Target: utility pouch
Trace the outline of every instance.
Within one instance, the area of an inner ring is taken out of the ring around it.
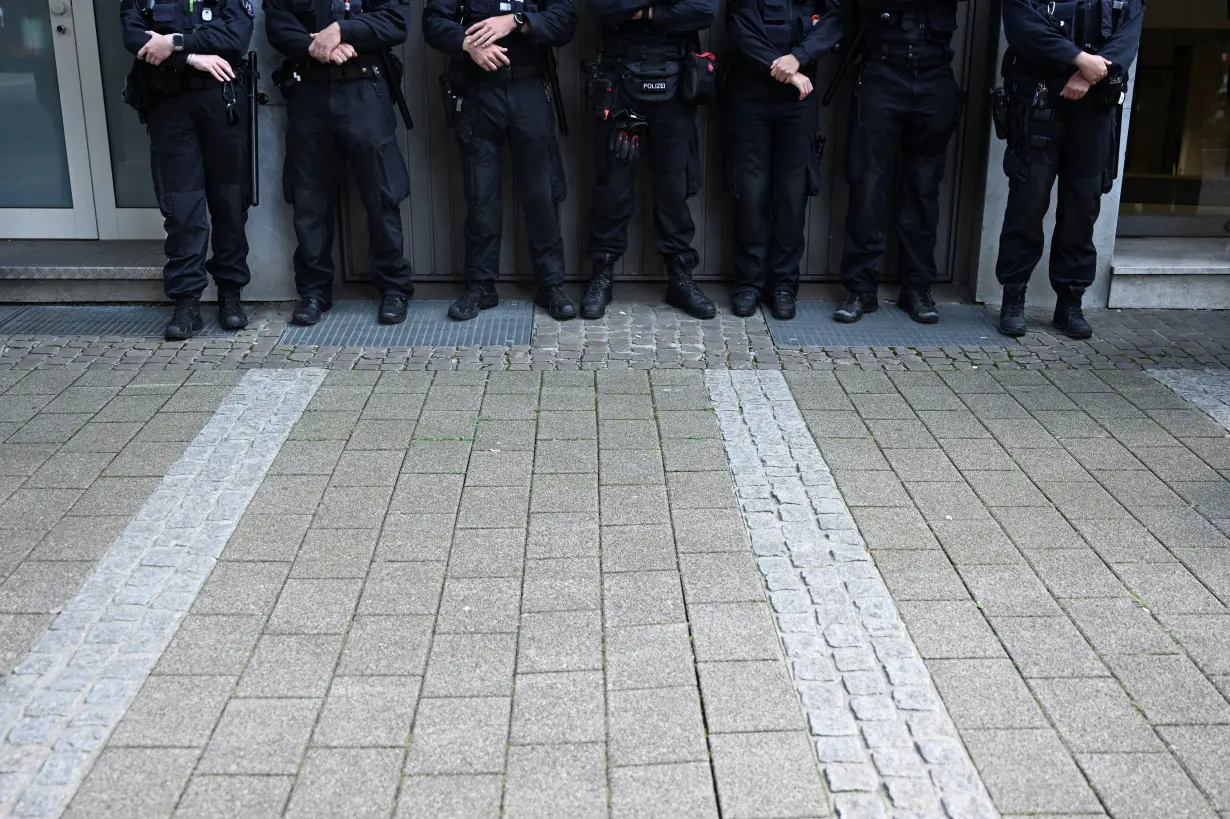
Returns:
[[[710,103],[716,96],[719,65],[715,55],[711,52],[695,53],[689,52],[684,58],[681,97],[686,104],[698,106]]]
[[[455,126],[463,105],[463,97],[458,94],[448,73],[444,73],[438,76],[438,82],[441,92],[446,126],[451,128]]]
[[[590,111],[594,118],[600,121],[608,120],[612,111],[616,109],[617,97],[615,83],[612,77],[607,73],[600,60],[594,60],[589,63],[586,70],[587,76],[587,95]]]
[[[622,75],[622,92],[632,104],[658,104],[675,99],[679,92],[680,76],[682,72],[681,63],[673,60],[632,62],[625,64]]]
[[[1128,79],[1125,72],[1116,72],[1107,76],[1103,81],[1094,85],[1091,91],[1091,95],[1098,106],[1106,110],[1110,110],[1120,107],[1126,99],[1128,87]]]
[[[141,61],[135,61],[126,78],[122,96],[124,102],[136,111],[142,124],[146,123],[148,111],[152,108],[153,100],[147,82],[147,76]]]

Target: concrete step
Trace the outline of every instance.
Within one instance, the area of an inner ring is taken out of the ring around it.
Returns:
[[[81,280],[141,281],[160,280],[164,259],[162,241],[35,240],[13,240],[0,243],[0,280],[24,281]]]
[[[1120,238],[1116,243],[1112,266],[1113,275],[1110,287],[1109,308],[1230,309],[1230,238],[1159,237],[1155,238]]]

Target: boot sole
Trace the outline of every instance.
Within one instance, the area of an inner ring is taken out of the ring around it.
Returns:
[[[708,320],[716,317],[717,312],[715,307],[708,311],[702,312],[694,312],[689,309],[675,300],[667,298],[666,302],[668,305],[683,312],[688,315],[700,320]]]
[[[606,308],[605,306],[600,310],[595,311],[593,310],[587,310],[583,309],[579,312],[581,317],[586,320],[594,320],[601,319],[605,316]]]
[[[405,321],[407,316],[404,314],[396,317],[382,315],[378,316],[378,322],[379,324],[388,326],[400,324]]]
[[[499,302],[498,297],[490,303],[480,302],[478,306],[478,310],[472,313],[468,313],[462,314],[454,310],[454,306],[450,306],[447,314],[448,318],[457,321],[467,321],[472,320],[478,316],[481,312],[498,306]]]
[[[220,316],[219,321],[219,325],[223,330],[230,331],[236,331],[244,329],[248,326],[248,319],[241,323],[229,323],[222,321]]]
[[[184,341],[189,340],[204,328],[204,321],[199,324],[190,331],[186,333],[178,333],[164,332],[164,340],[171,341]]]
[[[1027,333],[1027,329],[1014,330],[1016,329],[1010,330],[1006,329],[1001,326],[997,326],[997,330],[1003,335],[1010,337],[1017,338],[1025,336]]]
[[[1072,332],[1068,330],[1067,326],[1056,322],[1052,322],[1052,326],[1063,333],[1068,337],[1075,340],[1086,340],[1092,337],[1092,330],[1086,333],[1082,332]]]
[[[548,315],[558,321],[568,321],[577,318],[577,312],[575,306],[570,314],[563,314],[557,311],[553,311],[547,304],[535,297],[535,304],[547,311]]]
[[[865,310],[863,315],[855,316],[840,315],[835,313],[833,317],[835,322],[845,324],[854,324],[861,320],[866,313]]]

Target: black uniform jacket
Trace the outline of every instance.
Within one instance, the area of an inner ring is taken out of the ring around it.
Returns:
[[[187,57],[192,54],[219,55],[234,67],[238,66],[248,48],[253,28],[253,11],[249,0],[204,0],[200,2],[185,0],[159,0],[150,4],[145,0],[123,0],[121,5],[122,35],[125,48],[135,56],[150,38],[145,32],[152,30],[160,34],[183,34],[183,50],[171,54],[163,64],[172,69],[185,69]],[[144,15],[141,7],[148,9]]]
[[[310,34],[319,32],[335,22],[339,23],[342,41],[354,47],[359,54],[376,54],[398,46],[406,40],[409,28],[409,0],[350,0],[348,13],[344,0],[264,0],[265,27],[269,42],[287,57],[300,61],[309,59]]]

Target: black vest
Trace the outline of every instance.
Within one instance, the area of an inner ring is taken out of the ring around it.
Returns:
[[[1139,0],[1067,0],[1052,3],[1034,0],[1034,4],[1063,36],[1083,50],[1095,53],[1107,43],[1118,28],[1120,19],[1127,13],[1133,14],[1139,11]]]

